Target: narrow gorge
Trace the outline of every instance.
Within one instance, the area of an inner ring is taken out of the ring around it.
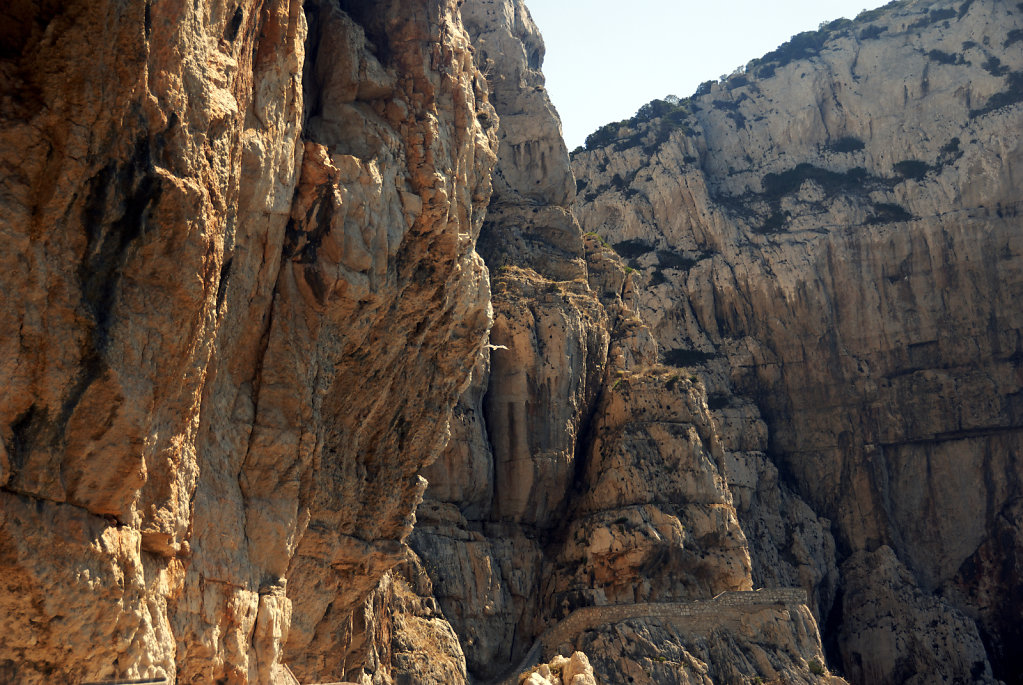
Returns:
[[[546,48],[523,0],[95,0],[12,0],[0,16],[0,537],[0,683],[359,683],[565,683],[1023,683],[1023,323],[1023,4],[993,0],[901,0],[801,35],[686,99],[669,96],[601,129],[570,155],[541,72]]]

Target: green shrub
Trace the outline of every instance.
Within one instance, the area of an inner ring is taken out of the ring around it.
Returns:
[[[727,88],[731,90],[748,85],[749,81],[748,77],[744,75],[740,75],[729,79],[726,84]]]
[[[585,138],[585,148],[588,150],[593,150],[597,148],[608,146],[616,140],[619,131],[627,122],[621,121],[607,124]]]
[[[815,659],[808,663],[809,669],[812,674],[819,676],[823,676],[825,673],[825,669],[822,663]]]
[[[1008,32],[1006,39],[1003,44],[1003,47],[1007,48],[1014,44],[1018,42],[1023,41],[1023,29],[1014,29]]]
[[[704,95],[709,94],[713,85],[716,82],[712,80],[708,80],[701,83],[697,88],[694,94],[694,97],[700,97]]]
[[[662,99],[656,99],[640,107],[635,116],[629,120],[629,125],[633,127],[640,123],[644,123],[652,120],[656,118],[673,115],[678,119],[683,120],[690,114],[685,102],[676,96],[669,95]]]
[[[788,41],[775,50],[768,53],[760,59],[760,63],[773,63],[775,67],[781,67],[797,60],[809,58],[817,55],[823,47],[828,34],[823,30],[802,32],[795,35]]]
[[[887,27],[876,25],[870,25],[861,31],[859,35],[860,41],[878,39],[887,29]]]
[[[672,130],[683,130],[687,135],[693,132],[687,125],[691,114],[688,101],[669,95],[662,99],[655,99],[640,107],[635,116],[629,119],[610,123],[600,128],[586,138],[586,149],[590,150],[600,147],[607,147],[614,144],[618,151],[638,146],[649,133],[642,125],[657,119],[661,119],[661,127],[654,135],[654,141],[648,148],[655,148],[667,140]],[[621,137],[623,128],[639,129],[625,139]]]

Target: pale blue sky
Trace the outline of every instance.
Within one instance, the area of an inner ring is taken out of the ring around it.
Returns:
[[[861,11],[886,4],[880,0],[651,0],[525,0],[543,35],[547,49],[544,70],[550,95],[561,116],[566,141],[570,150],[583,143],[586,136],[605,123],[632,116],[642,104],[668,94],[689,97],[701,82],[721,76],[777,47],[796,33],[817,28],[821,22],[844,17],[853,18]]]

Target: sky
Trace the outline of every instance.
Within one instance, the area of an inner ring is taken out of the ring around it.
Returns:
[[[886,4],[886,0],[647,0],[525,0],[544,37],[546,56],[543,68],[549,94],[562,119],[564,134],[569,150],[584,143],[585,137],[606,123],[631,117],[642,104],[669,94],[688,97],[702,81],[716,79],[777,47],[798,32],[816,29],[823,22],[843,17],[854,18],[859,12]]]

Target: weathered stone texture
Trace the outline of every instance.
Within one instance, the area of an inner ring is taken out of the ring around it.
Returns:
[[[841,571],[850,555],[889,547],[922,593],[946,597],[929,609],[974,635],[961,616],[976,620],[996,676],[1011,679],[1021,672],[1019,657],[1005,647],[1018,641],[1018,616],[1019,554],[1021,461],[1020,295],[1023,284],[1019,224],[1021,113],[1018,97],[1023,57],[1014,38],[1023,28],[1023,15],[1016,4],[979,0],[965,3],[902,2],[850,24],[839,22],[822,30],[819,47],[789,46],[695,96],[670,116],[622,127],[609,142],[575,156],[574,169],[584,190],[575,210],[582,224],[629,254],[636,273],[638,307],[670,361],[692,368],[705,380],[725,451],[726,473],[751,553],[755,583],[801,584],[814,594],[819,617],[826,618],[843,586]],[[939,679],[959,660],[959,644],[914,647],[901,641],[926,678]],[[846,672],[869,673],[862,682],[901,682],[893,663],[867,649],[862,667],[845,662]],[[923,609],[905,593],[893,593],[882,604],[905,602],[898,625],[873,626],[896,642]],[[843,598],[841,620],[850,626],[873,615],[867,584],[856,602]]]
[[[463,4],[463,16],[491,86],[501,142],[493,196],[480,237],[480,251],[493,273],[494,320],[488,363],[477,367],[472,386],[456,413],[461,444],[452,444],[428,472],[431,481],[411,543],[423,559],[442,609],[460,635],[471,675],[486,679],[502,676],[527,652],[535,637],[577,607],[612,603],[685,600],[751,587],[750,559],[722,470],[724,458],[702,387],[657,364],[657,344],[634,310],[634,283],[620,259],[593,235],[584,236],[569,207],[576,188],[556,116],[543,88],[541,39],[521,1],[472,0]],[[616,660],[618,648],[606,645],[592,659]]]
[[[347,3],[166,2],[15,3],[3,11],[0,64],[5,85],[0,110],[2,309],[0,313],[0,497],[3,639],[0,670],[19,682],[74,682],[111,676],[267,682],[285,679],[284,660],[304,679],[344,677],[345,647],[360,639],[352,616],[390,567],[399,562],[425,482],[417,474],[444,445],[450,408],[466,383],[491,320],[488,274],[473,248],[489,198],[496,140],[476,118],[494,118],[454,1]]]

